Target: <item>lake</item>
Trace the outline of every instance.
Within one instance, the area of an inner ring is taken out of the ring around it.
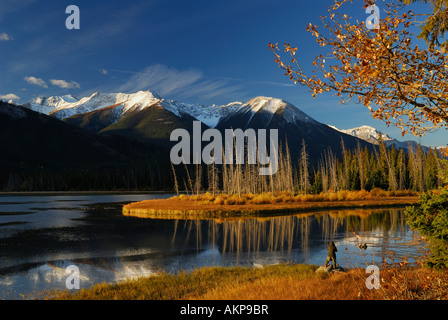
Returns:
[[[154,275],[161,271],[170,272],[187,271],[206,266],[250,266],[254,267],[282,263],[304,263],[322,265],[326,260],[328,241],[334,241],[338,249],[337,256],[338,264],[344,267],[365,267],[370,264],[381,264],[384,258],[388,262],[396,262],[406,259],[413,264],[424,252],[422,242],[418,233],[411,230],[405,223],[404,209],[351,210],[305,213],[267,218],[254,218],[199,220],[145,219],[123,216],[120,211],[123,204],[147,199],[172,197],[171,194],[61,194],[57,195],[0,195],[0,299],[15,299],[28,298],[41,291],[66,288],[67,266],[74,265],[80,269],[80,288],[87,288],[101,282],[118,282],[131,278]],[[357,248],[360,243],[367,243],[367,249]]]

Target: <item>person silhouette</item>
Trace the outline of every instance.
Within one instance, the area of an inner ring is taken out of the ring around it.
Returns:
[[[335,269],[337,265],[336,264],[336,255],[337,249],[333,241],[330,241],[328,248],[328,255],[325,262],[325,267],[328,267],[328,264],[331,260],[333,264],[333,269]]]

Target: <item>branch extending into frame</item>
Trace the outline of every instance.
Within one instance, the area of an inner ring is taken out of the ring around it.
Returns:
[[[324,92],[332,92],[341,99],[341,103],[346,103],[356,96],[361,103],[368,107],[374,118],[380,119],[401,129],[403,135],[409,132],[421,136],[442,127],[448,128],[448,58],[445,52],[434,48],[422,49],[412,43],[412,33],[408,30],[412,24],[416,14],[410,11],[401,14],[395,9],[386,10],[386,16],[380,21],[380,29],[369,31],[363,23],[351,24],[348,15],[337,15],[334,11],[349,0],[336,0],[334,5],[329,10],[329,16],[321,18],[326,35],[319,31],[317,26],[310,24],[306,29],[314,35],[319,46],[331,48],[326,56],[318,55],[313,62],[312,74],[307,74],[302,67],[296,55],[298,48],[292,46],[288,43],[284,43],[284,53],[288,54],[292,64],[285,63],[277,44],[269,44],[269,48],[274,54],[274,60],[292,81],[309,88],[313,97]]]

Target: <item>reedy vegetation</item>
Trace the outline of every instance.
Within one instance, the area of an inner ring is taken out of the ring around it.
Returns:
[[[358,144],[358,149],[350,150],[344,147],[345,142],[341,141],[343,153],[339,159],[329,148],[317,163],[310,163],[305,143],[303,141],[299,159],[292,161],[288,147],[280,146],[277,172],[271,176],[263,176],[258,174],[259,165],[241,164],[224,164],[219,166],[214,164],[204,167],[200,165],[172,167],[174,186],[175,191],[179,194],[182,188],[187,194],[196,195],[208,191],[214,196],[218,194],[237,195],[270,193],[274,195],[280,193],[288,193],[293,197],[298,195],[338,193],[345,190],[352,191],[370,191],[378,188],[389,192],[391,196],[405,190],[416,192],[423,192],[439,188],[444,185],[443,173],[447,163],[440,156],[437,150],[430,149],[427,153],[419,146],[413,150],[409,145],[409,152],[395,149],[394,146],[388,147],[380,140],[378,146],[371,151],[366,148],[362,149]],[[185,176],[180,181],[177,176]]]

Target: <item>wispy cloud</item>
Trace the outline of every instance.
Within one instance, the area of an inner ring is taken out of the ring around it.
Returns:
[[[14,94],[10,93],[11,94],[1,95],[0,94],[0,99],[3,100],[20,100],[20,97]]]
[[[27,76],[29,77],[24,77],[24,80],[30,84],[31,84],[39,86],[46,88],[48,88],[48,86],[44,80],[40,78],[37,78],[33,76]]]
[[[197,70],[182,70],[182,71],[159,64],[156,64],[148,67],[141,71],[136,73],[120,87],[120,91],[124,91],[153,90],[162,95],[168,95],[192,85],[200,79],[202,78],[202,73]]]
[[[69,81],[61,80],[51,79],[50,82],[52,85],[57,86],[64,89],[69,89],[80,88],[80,86],[77,82],[73,81],[67,82]]]
[[[10,36],[6,33],[0,33],[0,41],[7,41],[12,40],[11,36]]]
[[[149,90],[154,91],[161,95],[166,97],[175,96],[179,98],[198,98],[198,100],[208,99],[226,95],[235,94],[241,90],[242,86],[231,85],[229,81],[223,80],[204,79],[204,75],[200,70],[194,69],[179,70],[175,68],[159,64],[149,66],[140,72],[136,72],[117,90],[122,91],[132,92],[140,90]],[[111,71],[129,73],[128,71],[118,70],[107,70]]]

